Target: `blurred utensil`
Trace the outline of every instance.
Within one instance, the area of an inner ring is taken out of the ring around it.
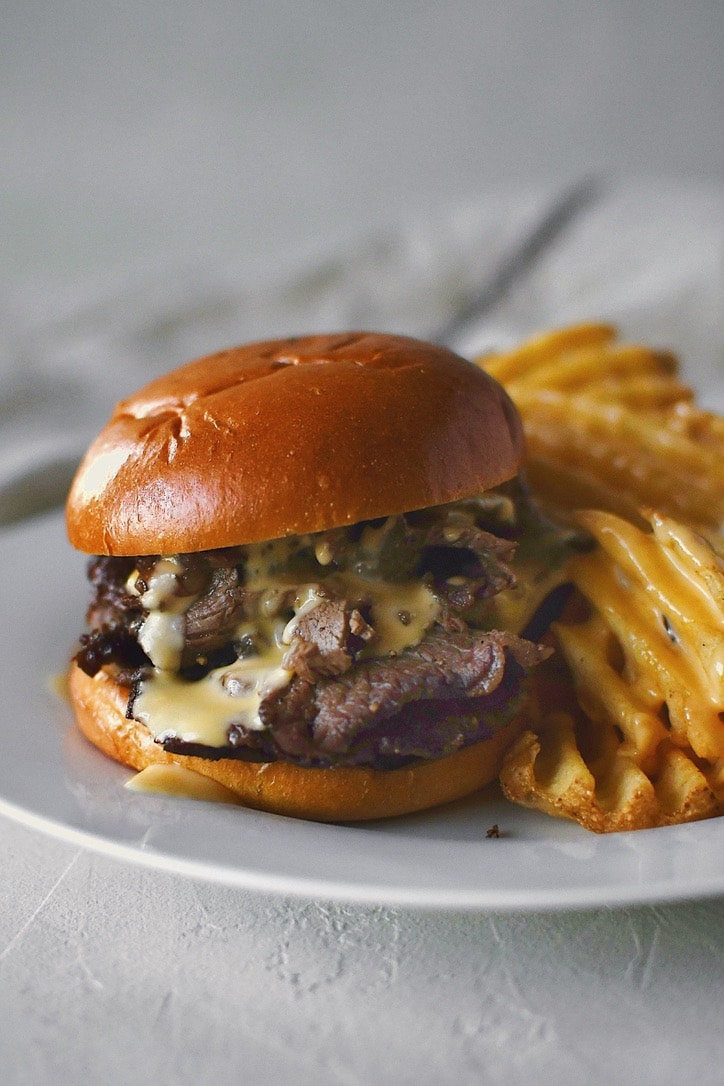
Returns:
[[[586,177],[566,189],[554,200],[535,226],[521,241],[518,246],[504,256],[480,288],[464,300],[444,324],[433,331],[429,338],[434,342],[452,346],[468,326],[487,314],[502,300],[514,284],[532,268],[583,211],[591,206],[601,196],[603,185],[599,177]]]

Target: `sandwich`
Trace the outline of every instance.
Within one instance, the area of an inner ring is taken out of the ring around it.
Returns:
[[[69,693],[79,728],[102,752],[138,772],[157,764],[179,765],[219,784],[250,808],[323,821],[374,819],[419,811],[469,795],[495,779],[505,752],[531,713],[530,673],[550,652],[541,641],[562,576],[563,538],[532,508],[521,473],[524,443],[518,414],[504,390],[479,367],[439,346],[395,334],[353,333],[282,339],[236,347],[187,363],[120,402],[82,460],[66,500],[67,533],[72,545],[90,556],[87,625],[69,669]]]

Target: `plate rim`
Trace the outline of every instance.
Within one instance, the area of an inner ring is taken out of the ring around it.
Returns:
[[[261,874],[166,854],[111,840],[91,831],[67,825],[27,810],[0,797],[0,815],[49,837],[117,861],[231,889],[303,900],[320,900],[342,904],[443,912],[518,914],[535,913],[563,913],[603,908],[614,909],[710,900],[724,896],[724,872],[711,882],[705,878],[684,892],[675,886],[653,882],[632,892],[631,886],[609,887],[603,896],[598,888],[567,887],[565,897],[558,890],[495,891],[488,895],[484,891],[437,893],[431,889],[389,887],[382,894],[378,887],[319,878],[289,877],[278,874]],[[660,827],[649,831],[626,831],[631,833],[660,832],[674,827]]]
[[[128,862],[234,888],[300,898],[423,909],[510,913],[622,907],[724,896],[724,818],[617,834],[597,835],[566,822],[510,805],[511,818],[522,818],[525,826],[550,828],[541,840],[554,845],[554,855],[563,856],[566,870],[571,866],[565,852],[577,851],[602,857],[604,869],[618,855],[645,866],[652,856],[657,863],[671,852],[687,859],[698,850],[722,857],[721,864],[699,869],[685,884],[674,873],[666,877],[654,868],[648,881],[587,881],[553,886],[468,882],[442,888],[435,880],[414,884],[404,879],[369,884],[333,869],[328,875],[291,873],[240,866],[233,857],[225,864],[173,849],[173,824],[202,825],[218,823],[221,809],[217,804],[202,804],[208,810],[202,816],[195,800],[161,800],[157,797],[139,797],[152,810],[149,821],[162,830],[158,847],[143,834],[136,840],[127,839],[128,824],[122,820],[114,835],[91,817],[54,817],[36,804],[20,801],[7,791],[7,779],[0,768],[0,814],[57,839]],[[70,609],[82,612],[87,596],[83,567],[87,557],[74,552],[65,540],[61,515],[57,511],[13,527],[0,534],[0,583],[18,581],[22,564],[47,554],[47,548],[60,546],[59,569],[65,561],[74,572],[70,579],[61,576],[54,592]],[[62,706],[62,726],[56,700],[55,721],[48,720],[57,750],[57,759],[51,763],[51,772],[67,773],[62,742],[68,735],[83,743],[84,758],[92,758],[100,769],[101,784],[110,784],[101,800],[112,796],[115,805],[137,814],[140,808],[127,806],[139,798],[122,787],[123,779],[132,773],[106,758],[77,734],[69,706]],[[416,830],[398,832],[407,820],[396,820],[397,825],[377,830],[381,859],[388,862],[399,836],[403,857],[407,837],[417,843],[406,850],[416,860],[420,849],[439,855],[447,833],[415,836]],[[249,810],[251,837],[278,832],[269,826],[285,824],[288,837],[328,839],[329,827]],[[534,836],[487,842],[490,847],[508,849],[509,857],[525,858],[528,846],[542,841]],[[490,851],[483,862],[499,877],[500,855]],[[360,837],[362,856],[368,859],[370,837]],[[49,692],[39,689],[40,705],[52,705]],[[458,839],[453,848],[466,856],[467,840]],[[77,635],[75,630],[67,636],[67,655]],[[444,818],[445,809],[429,813],[431,819]],[[0,679],[6,666],[5,654],[0,662]],[[356,832],[349,826],[337,826],[344,833]],[[238,809],[226,807],[226,812],[236,818]],[[658,843],[652,851],[646,845],[647,839]],[[82,790],[88,780],[78,778]],[[480,825],[480,842],[486,835]]]

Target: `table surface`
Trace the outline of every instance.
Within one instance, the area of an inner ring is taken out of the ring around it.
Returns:
[[[419,333],[434,328],[462,289],[486,280],[567,184],[592,173],[609,178],[603,197],[499,298],[471,336],[504,340],[584,316],[618,320],[626,333],[675,348],[689,378],[720,401],[724,364],[724,144],[722,139],[724,7],[702,0],[686,5],[560,4],[403,1],[244,5],[225,0],[104,6],[8,0],[0,40],[0,312],[5,332],[0,354],[0,459],[0,489],[30,460],[42,466],[55,449],[72,456],[116,398],[146,372],[237,338],[360,319]],[[724,954],[724,910],[720,899],[584,911],[499,913],[399,908],[287,897],[215,885],[103,855],[0,818],[0,1051],[4,1083],[207,1083],[619,1083],[720,1082],[724,1050],[718,1003]],[[1,624],[0,649],[14,633]],[[271,329],[283,313],[291,326]]]

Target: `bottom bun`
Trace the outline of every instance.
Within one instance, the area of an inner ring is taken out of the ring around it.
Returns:
[[[69,694],[79,727],[88,740],[113,759],[139,771],[151,765],[179,765],[211,779],[233,792],[243,805],[260,810],[317,821],[357,821],[397,816],[437,806],[473,793],[496,779],[505,752],[523,728],[517,720],[497,732],[492,738],[459,750],[445,758],[388,771],[357,767],[307,768],[282,761],[262,763],[231,759],[210,759],[166,753],[143,724],[125,717],[129,691],[103,669],[91,678],[73,663],[69,675]]]

